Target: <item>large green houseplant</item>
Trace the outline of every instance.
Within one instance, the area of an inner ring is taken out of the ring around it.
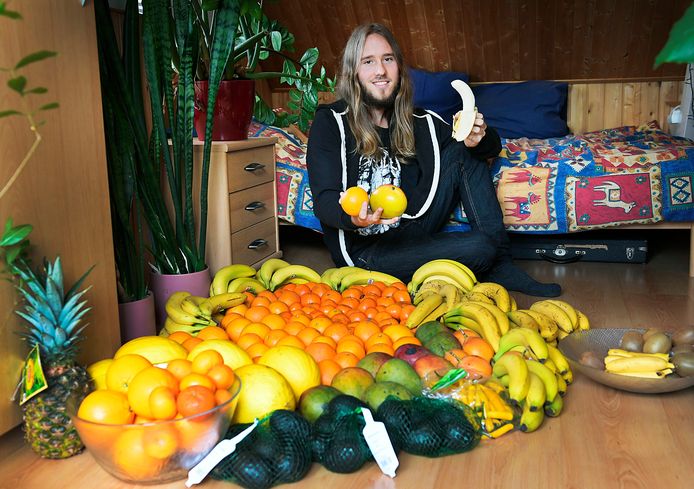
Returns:
[[[327,76],[325,68],[316,66],[319,55],[318,49],[314,47],[308,49],[299,57],[294,56],[294,36],[276,20],[269,19],[264,13],[262,7],[262,0],[240,0],[240,15],[234,36],[228,40],[232,46],[223,73],[223,80],[257,80],[274,78],[289,86],[289,111],[275,113],[260,96],[255,95],[255,104],[253,114],[258,121],[283,127],[296,123],[303,132],[308,129],[318,103],[318,93],[322,91],[333,91],[335,82]],[[205,81],[209,78],[211,64],[210,49],[217,34],[215,30],[215,20],[221,4],[220,0],[189,0],[195,14],[195,27],[198,40],[195,73],[196,80]],[[261,63],[272,58],[282,61],[282,71],[263,71]]]

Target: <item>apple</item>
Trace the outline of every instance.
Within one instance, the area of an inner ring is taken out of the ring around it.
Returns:
[[[374,212],[379,208],[383,208],[382,218],[388,219],[401,216],[404,212],[407,206],[407,199],[404,192],[397,186],[390,184],[380,186],[371,193],[369,200],[369,205]]]

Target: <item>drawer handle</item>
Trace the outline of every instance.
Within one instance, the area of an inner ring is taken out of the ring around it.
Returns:
[[[258,201],[254,201],[246,205],[244,209],[247,211],[253,211],[264,208],[266,203]]]
[[[264,246],[268,246],[268,241],[264,239],[260,238],[258,238],[251,242],[247,247],[252,250],[258,249]]]
[[[245,166],[243,170],[250,172],[254,172],[263,169],[267,165],[259,163],[255,162],[256,163],[251,163]]]

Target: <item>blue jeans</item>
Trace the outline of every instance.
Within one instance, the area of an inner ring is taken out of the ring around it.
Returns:
[[[487,162],[472,159],[466,151],[451,146],[441,157],[441,172],[438,189],[432,204],[426,213],[418,219],[403,219],[398,227],[388,231],[356,257],[355,266],[385,272],[406,281],[423,264],[431,260],[443,258],[455,260],[465,264],[477,274],[489,270],[498,257],[505,255],[510,257],[508,236],[503,225],[503,215],[497,199]],[[472,228],[470,232],[441,232],[454,209],[461,201]]]

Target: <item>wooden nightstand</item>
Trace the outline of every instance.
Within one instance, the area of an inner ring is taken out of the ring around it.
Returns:
[[[252,138],[242,141],[214,142],[212,148],[208,189],[208,212],[206,258],[211,275],[226,265],[240,263],[257,266],[268,258],[282,256],[279,246],[278,225],[276,208],[275,157],[274,147],[277,138]],[[196,140],[194,151],[196,186],[199,190],[199,175],[202,164],[203,144]]]

